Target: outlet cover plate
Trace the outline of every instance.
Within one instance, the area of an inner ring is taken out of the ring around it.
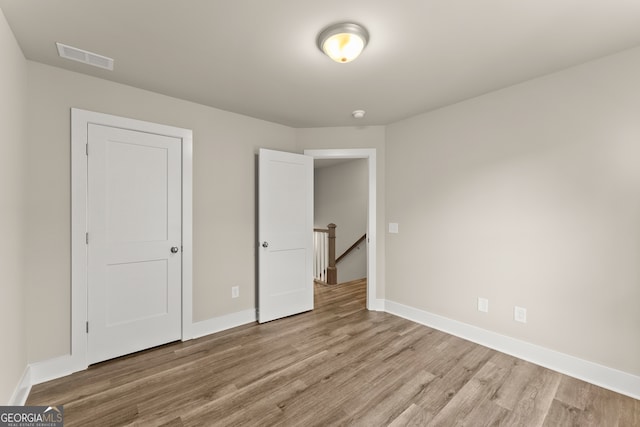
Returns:
[[[527,322],[527,312],[526,308],[515,306],[514,309],[514,320],[518,322],[525,323]]]
[[[231,288],[232,292],[232,298],[238,298],[239,296],[239,286],[234,286]]]
[[[478,311],[488,313],[489,307],[489,303],[488,299],[479,297],[477,303],[477,305]]]

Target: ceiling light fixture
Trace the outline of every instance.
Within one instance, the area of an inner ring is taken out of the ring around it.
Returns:
[[[324,29],[319,35],[317,40],[318,46],[323,52],[333,60],[340,63],[346,63],[351,61],[358,57],[368,42],[369,34],[367,30],[362,26],[358,24],[346,22],[332,25]]]

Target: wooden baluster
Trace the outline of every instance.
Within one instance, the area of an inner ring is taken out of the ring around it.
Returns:
[[[336,234],[335,230],[337,226],[332,223],[327,226],[328,230],[328,246],[329,244],[328,253],[327,282],[329,284],[337,284],[336,252],[335,247],[335,242]]]

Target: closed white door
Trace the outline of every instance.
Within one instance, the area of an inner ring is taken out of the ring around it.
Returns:
[[[181,139],[100,125],[89,124],[88,131],[88,328],[88,362],[94,363],[173,341],[181,338]]]
[[[259,155],[259,279],[258,318],[261,323],[314,309],[313,307],[313,158],[302,155],[261,149]]]

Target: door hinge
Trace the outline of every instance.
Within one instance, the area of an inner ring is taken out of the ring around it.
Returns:
[[[86,244],[90,243],[89,242],[89,235],[87,231],[86,236]]]
[[[87,157],[88,155],[88,144],[89,143],[85,144],[86,150],[85,149],[86,152]]]
[[[86,325],[86,332],[88,335],[89,331],[89,323],[87,320]]]

